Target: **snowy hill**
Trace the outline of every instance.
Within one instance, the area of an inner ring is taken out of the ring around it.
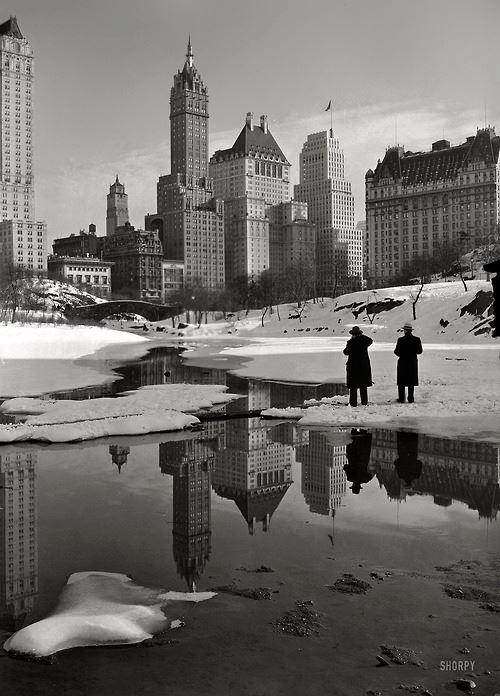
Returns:
[[[86,305],[100,303],[106,301],[85,291],[68,284],[56,280],[44,279],[37,279],[33,286],[33,293],[41,300],[45,300],[45,311],[61,311],[68,305],[75,307]]]
[[[466,293],[461,282],[444,282],[425,285],[415,307],[417,319],[413,319],[412,304],[420,287],[415,285],[356,292],[318,303],[308,302],[300,317],[296,305],[285,305],[280,308],[281,322],[275,312],[271,317],[264,316],[264,327],[261,326],[260,317],[257,313],[236,323],[238,335],[267,336],[276,336],[283,334],[311,333],[321,336],[348,334],[353,325],[359,325],[368,335],[376,335],[383,340],[392,340],[396,332],[409,320],[413,325],[415,333],[427,340],[442,342],[484,341],[491,334],[492,306],[492,289],[489,281],[469,281]]]
[[[434,283],[425,285],[415,307],[417,319],[413,319],[412,303],[420,287],[414,285],[361,291],[314,303],[309,300],[304,308],[298,308],[296,304],[285,304],[264,313],[263,326],[262,321],[263,310],[252,310],[246,315],[244,311],[236,313],[226,321],[203,324],[199,327],[192,325],[173,330],[167,321],[158,323],[164,327],[164,333],[173,335],[215,337],[230,334],[234,337],[333,337],[347,336],[353,325],[359,325],[365,333],[378,339],[392,341],[405,322],[409,321],[413,324],[415,333],[425,340],[440,343],[479,343],[490,342],[492,314],[492,287],[488,280],[467,281],[467,293],[460,281]]]

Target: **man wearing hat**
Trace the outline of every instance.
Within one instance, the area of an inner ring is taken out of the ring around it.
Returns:
[[[353,326],[349,333],[353,336],[348,340],[346,347],[342,352],[349,357],[346,364],[346,383],[350,393],[349,404],[353,407],[357,407],[357,390],[359,389],[362,406],[368,403],[367,387],[372,385],[371,365],[368,353],[368,347],[372,344],[373,340],[363,334],[362,330],[357,326]]]
[[[397,370],[398,402],[403,403],[405,400],[405,387],[408,387],[408,403],[414,403],[414,387],[418,385],[418,360],[417,355],[422,354],[422,346],[420,338],[412,334],[413,328],[411,324],[407,322],[403,327],[404,335],[398,339],[394,352],[398,357]]]

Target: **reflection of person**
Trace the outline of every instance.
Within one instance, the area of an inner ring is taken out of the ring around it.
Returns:
[[[399,478],[402,479],[407,486],[411,485],[412,481],[420,477],[422,470],[422,463],[418,458],[418,433],[406,432],[397,431],[397,446],[398,458],[395,460],[394,465]]]
[[[418,360],[417,355],[422,354],[422,346],[420,338],[412,334],[413,329],[411,323],[406,323],[403,327],[404,335],[398,339],[394,353],[398,356],[397,371],[398,401],[401,403],[405,401],[405,387],[408,387],[408,403],[414,403],[414,387],[418,385]]]
[[[362,488],[361,484],[369,482],[373,478],[374,474],[368,471],[371,450],[372,434],[363,430],[351,429],[352,442],[346,446],[346,455],[348,463],[343,468],[346,474],[347,480],[352,483],[351,489],[354,494],[358,494]]]
[[[364,335],[361,329],[357,326],[353,326],[349,333],[352,337],[348,341],[343,353],[349,357],[346,364],[346,383],[350,393],[349,404],[353,407],[357,407],[357,391],[359,388],[361,403],[363,405],[367,405],[368,401],[367,387],[372,385],[371,365],[368,353],[368,347],[373,343],[372,339]]]

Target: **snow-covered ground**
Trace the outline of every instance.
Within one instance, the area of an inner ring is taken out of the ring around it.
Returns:
[[[144,355],[150,345],[146,338],[127,332],[121,332],[102,327],[43,324],[0,324],[0,396],[20,396],[100,384],[117,379],[111,368],[121,360],[130,360]],[[86,358],[85,363],[74,360]]]
[[[136,391],[126,392],[116,398],[100,398],[82,401],[17,398],[6,401],[1,405],[1,410],[8,414],[28,414],[24,422],[0,426],[0,443],[39,440],[54,442],[64,442],[85,440],[112,435],[134,435],[184,429],[199,422],[198,418],[190,414],[239,397],[226,393],[226,386],[209,385],[165,384],[143,387]]]
[[[461,282],[439,283],[425,286],[416,308],[417,320],[412,320],[412,297],[419,289],[415,286],[359,292],[318,303],[307,303],[299,319],[297,306],[283,305],[271,315],[267,314],[261,327],[261,312],[255,311],[211,324],[172,330],[165,321],[157,323],[164,331],[149,331],[139,336],[126,331],[81,327],[0,327],[1,356],[5,358],[2,373],[11,383],[15,356],[38,357],[43,353],[45,358],[72,358],[91,355],[97,360],[107,356],[116,358],[123,349],[144,353],[149,346],[182,341],[191,348],[183,354],[186,360],[220,367],[227,358],[241,358],[241,363],[233,370],[239,375],[255,378],[309,383],[342,382],[345,376],[345,357],[342,352],[351,327],[356,324],[375,340],[370,350],[374,385],[369,391],[370,406],[350,409],[342,398],[310,408],[304,416],[303,424],[364,425],[382,423],[453,435],[499,439],[500,393],[499,340],[491,338],[491,283],[473,280],[465,293]],[[189,423],[178,416],[170,420],[152,413],[116,413],[111,411],[83,433],[72,424],[70,433],[53,431],[59,427],[45,421],[46,439],[76,439],[103,435],[168,429],[167,423],[183,427]],[[393,351],[403,323],[413,321],[414,333],[422,338],[424,351],[419,360],[420,378],[415,404],[396,404],[396,360]],[[45,388],[40,390],[40,371],[26,370],[20,383],[12,384],[13,391],[0,390],[11,395],[33,394],[60,388],[57,375],[44,368]],[[182,393],[170,399],[168,408],[183,413]],[[53,360],[53,364],[60,375],[62,364],[88,369],[70,361]],[[110,379],[109,369],[105,374],[94,374],[93,384]],[[113,400],[102,400],[106,408],[110,407]],[[93,414],[99,403],[93,399]]]

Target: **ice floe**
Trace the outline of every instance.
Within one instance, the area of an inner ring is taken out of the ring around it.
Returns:
[[[217,593],[209,592],[184,593],[180,592],[162,592],[157,589],[140,586],[124,574],[91,571],[72,574],[64,587],[55,610],[44,619],[23,628],[12,635],[4,644],[4,651],[38,657],[45,657],[59,651],[77,647],[139,643],[170,627],[171,623],[165,612],[169,602],[180,601],[200,602],[212,598]]]
[[[20,397],[3,402],[0,409],[7,414],[29,414],[24,422],[0,426],[0,443],[30,440],[40,440],[52,442],[66,442],[91,439],[111,435],[132,435],[183,429],[200,421],[191,413],[222,404],[239,397],[226,392],[226,385],[216,385],[165,384],[141,387],[138,391],[127,392],[116,398],[101,398],[90,400],[49,400]]]

